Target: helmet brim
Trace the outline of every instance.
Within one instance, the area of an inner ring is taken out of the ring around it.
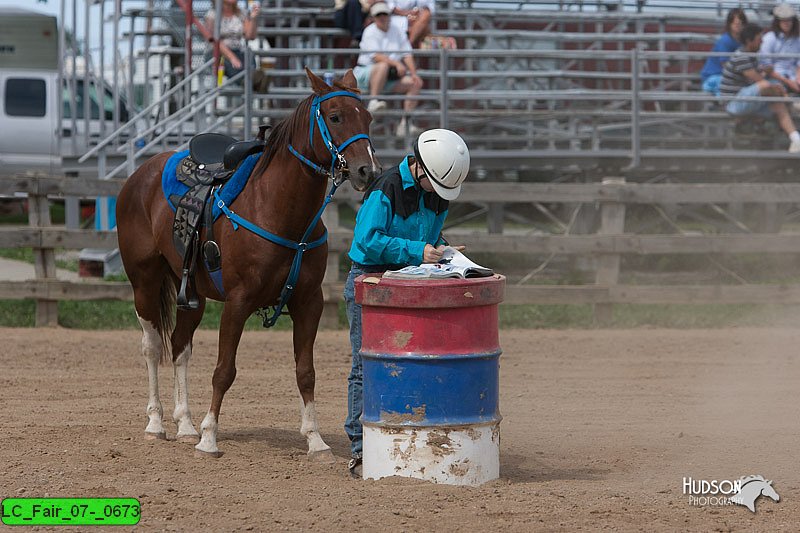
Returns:
[[[429,182],[433,188],[435,193],[443,199],[450,201],[455,200],[460,195],[461,189],[461,185],[451,189],[445,188],[436,183],[436,181],[429,176]]]

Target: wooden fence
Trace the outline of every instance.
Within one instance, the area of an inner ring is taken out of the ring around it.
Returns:
[[[585,256],[596,257],[597,270],[594,285],[512,285],[506,292],[505,304],[594,304],[597,318],[607,321],[614,303],[793,303],[800,303],[800,285],[779,284],[697,285],[619,285],[620,258],[623,254],[800,253],[800,233],[662,234],[624,234],[626,205],[649,204],[664,207],[688,204],[735,205],[756,203],[774,207],[781,204],[800,204],[800,184],[759,183],[693,184],[650,184],[626,183],[620,178],[607,178],[600,184],[470,182],[464,185],[459,202],[483,205],[487,209],[488,230],[449,229],[447,236],[477,252]],[[0,248],[33,248],[35,257],[35,279],[22,282],[0,281],[0,299],[36,299],[36,324],[40,326],[57,324],[57,301],[64,300],[132,299],[132,292],[128,283],[97,281],[66,282],[55,279],[54,248],[116,248],[116,233],[90,230],[70,230],[50,224],[49,205],[51,199],[68,196],[88,197],[117,195],[123,182],[39,176],[19,176],[12,178],[0,178],[0,196],[26,192],[29,203],[29,225],[25,227],[0,227]],[[546,210],[548,204],[584,204],[600,205],[599,232],[587,235],[535,235],[503,233],[504,205],[524,204]],[[324,285],[326,308],[323,325],[335,326],[343,285],[339,277],[340,255],[350,247],[351,230],[339,227],[338,211],[331,207],[326,211],[325,220],[330,232],[328,270]],[[359,196],[347,186],[337,193],[337,201],[357,202]],[[501,272],[503,265],[491,265]]]

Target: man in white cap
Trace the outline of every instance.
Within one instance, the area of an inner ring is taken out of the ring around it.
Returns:
[[[790,91],[794,93],[800,93],[800,21],[794,8],[786,2],[775,7],[773,11],[774,17],[770,31],[764,35],[759,52],[761,65],[765,67],[772,67],[771,77],[779,81]],[[770,54],[793,54],[793,57],[770,57]]]
[[[354,72],[360,88],[371,96],[368,106],[369,112],[374,113],[387,107],[386,102],[377,98],[383,93],[403,94],[410,96],[418,95],[422,87],[422,81],[418,74],[412,51],[411,44],[406,33],[391,22],[390,9],[386,2],[380,1],[372,5],[369,13],[375,21],[364,29],[360,43],[360,54]],[[407,129],[413,136],[420,132],[404,117],[397,128],[397,135],[405,135]],[[406,99],[402,105],[406,114],[416,108],[417,102],[413,99]]]
[[[373,182],[365,194],[363,205],[358,212],[349,256],[353,263],[345,285],[344,294],[349,324],[352,353],[352,366],[348,381],[348,413],[344,428],[351,442],[351,459],[349,468],[354,477],[361,477],[362,427],[360,419],[363,410],[361,344],[361,306],[356,304],[354,280],[365,273],[399,269],[405,266],[439,262],[443,255],[445,242],[441,234],[450,201],[457,198],[469,171],[470,159],[468,148],[461,137],[453,131],[442,129],[432,129],[422,133],[414,144],[414,153],[405,157],[400,164],[385,171]]]

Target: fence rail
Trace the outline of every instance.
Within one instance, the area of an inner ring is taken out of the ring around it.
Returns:
[[[507,292],[506,304],[594,304],[598,321],[607,319],[614,303],[723,303],[800,303],[800,285],[791,284],[685,285],[619,285],[620,257],[625,254],[757,254],[800,253],[800,233],[625,234],[626,206],[647,205],[670,207],[698,204],[722,205],[761,204],[768,206],[800,204],[800,184],[773,183],[713,184],[651,184],[625,183],[622,178],[610,178],[601,183],[466,183],[458,203],[483,205],[490,214],[487,218],[488,230],[457,227],[446,230],[450,240],[465,244],[474,252],[534,256],[562,254],[596,259],[597,269],[594,285],[517,285]],[[99,194],[116,195],[124,182],[42,176],[17,176],[0,179],[0,195],[27,193],[30,219],[27,227],[0,227],[0,248],[33,248],[36,259],[35,279],[22,282],[0,281],[0,299],[35,299],[37,303],[36,325],[57,324],[57,301],[64,300],[132,299],[132,292],[128,283],[97,281],[67,282],[55,278],[54,248],[116,247],[116,233],[112,231],[74,230],[52,225],[49,218],[49,202],[67,195],[91,198]],[[523,229],[503,230],[504,207],[527,205],[533,207],[549,204],[591,204],[600,206],[600,226],[596,234],[535,234]],[[323,288],[326,305],[326,324],[334,325],[343,285],[338,276],[340,255],[349,248],[352,232],[339,226],[337,209],[329,208],[325,217],[330,229],[328,272]],[[358,201],[359,195],[345,187],[335,201],[351,203]],[[503,265],[490,265],[502,273]]]

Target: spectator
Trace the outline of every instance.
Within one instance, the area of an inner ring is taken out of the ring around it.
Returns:
[[[365,22],[368,18],[371,5],[376,1],[374,0],[335,0],[334,5],[335,10],[334,17],[334,22],[337,27],[349,31],[351,38],[350,47],[354,48],[358,47],[363,33]]]
[[[741,44],[739,40],[742,29],[747,23],[747,18],[742,8],[734,8],[729,11],[726,20],[725,31],[716,41],[711,51],[714,52],[733,52],[737,50]],[[702,90],[719,96],[719,86],[722,75],[723,65],[729,58],[725,56],[712,56],[708,57],[700,74],[702,82]]]
[[[760,72],[757,57],[750,55],[758,52],[762,39],[762,30],[757,24],[746,24],[741,33],[742,47],[735,52],[724,66],[720,89],[721,95],[736,97],[727,104],[726,111],[735,117],[750,116],[769,116],[774,113],[780,126],[790,139],[789,153],[800,153],[800,136],[793,123],[787,104],[782,102],[767,102],[754,99],[759,96],[786,96],[786,88],[778,83],[773,83],[764,78],[771,73],[771,66]]]
[[[788,4],[783,3],[773,9],[774,18],[772,24],[771,31],[765,34],[760,50],[762,64],[774,67],[772,77],[780,82],[793,93],[800,93],[800,22],[794,9]],[[795,57],[783,57],[779,58],[769,57],[769,54],[795,54]]]
[[[245,52],[246,40],[251,40],[256,37],[257,25],[257,18],[260,12],[260,5],[257,1],[253,4],[248,15],[244,14],[238,5],[238,0],[223,0],[222,7],[222,18],[220,28],[220,41],[222,45],[220,49],[223,60],[222,65],[226,76],[231,77],[242,72],[245,59]],[[216,13],[216,9],[210,9],[205,16],[205,25],[210,34],[214,36]],[[261,78],[266,76],[259,70],[253,70],[261,75],[254,75],[253,84],[255,88],[261,85]],[[249,68],[255,69],[255,62],[253,61]]]
[[[344,289],[344,295],[350,331],[352,362],[351,371],[348,377],[348,412],[345,424],[345,430],[351,442],[351,458],[348,467],[353,477],[361,477],[363,430],[360,418],[363,411],[363,369],[361,353],[362,337],[362,307],[354,301],[355,279],[365,273],[381,272],[424,263],[436,263],[443,257],[445,241],[440,234],[448,212],[449,202],[457,198],[470,167],[469,151],[463,139],[453,131],[442,129],[424,131],[415,142],[413,154],[407,155],[399,164],[383,172],[371,185],[358,212],[349,257],[353,262]]]
[[[400,27],[402,31],[406,32],[413,47],[418,49],[423,39],[430,34],[432,17],[435,9],[435,2],[432,0],[389,0],[387,3],[393,15],[394,22]]]
[[[359,87],[372,97],[368,105],[368,109],[372,114],[387,107],[386,102],[376,98],[383,93],[393,93],[411,96],[418,95],[422,87],[422,81],[417,72],[410,41],[398,26],[391,23],[390,10],[386,2],[378,1],[370,8],[370,15],[374,18],[374,22],[365,28],[360,43],[361,53],[354,71]],[[415,135],[422,131],[415,126],[404,115],[397,127],[397,136],[405,135],[408,128],[408,134]],[[417,102],[412,99],[406,99],[403,104],[404,112],[408,113],[415,109]]]

